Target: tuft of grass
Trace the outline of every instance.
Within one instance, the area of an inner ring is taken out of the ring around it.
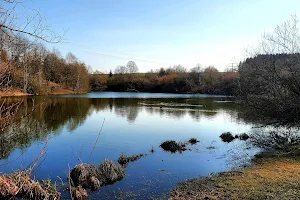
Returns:
[[[176,153],[178,151],[180,154],[181,152],[186,150],[186,143],[181,142],[177,142],[173,140],[169,140],[164,142],[159,146],[164,150],[172,153]]]
[[[156,151],[155,150],[153,145],[152,148],[151,147],[150,151],[152,154]]]
[[[27,171],[17,171],[13,173],[0,176],[0,199],[13,199],[17,198],[24,199],[60,199],[60,194],[56,189],[56,185],[51,183],[49,180],[45,180],[41,182],[38,182],[32,179],[29,172]]]
[[[120,164],[123,166],[126,166],[129,162],[133,162],[140,159],[141,158],[145,156],[147,156],[147,154],[143,154],[143,153],[137,155],[133,154],[132,156],[128,156],[124,153],[121,153],[123,154],[119,157],[118,162]]]
[[[221,134],[220,137],[221,138],[223,142],[227,142],[228,143],[232,142],[235,138],[230,132],[225,132]]]
[[[238,138],[241,140],[248,140],[250,138],[248,134],[244,133],[240,134]]]
[[[193,145],[199,142],[201,142],[195,138],[191,138],[188,142]]]
[[[213,149],[216,149],[216,147],[214,146],[209,146],[205,148],[211,150]]]

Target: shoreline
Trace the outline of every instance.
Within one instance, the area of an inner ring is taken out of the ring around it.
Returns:
[[[300,160],[298,151],[294,152],[286,153],[278,151],[274,151],[273,153],[262,153],[255,156],[253,163],[249,168],[218,173],[213,175],[192,179],[179,183],[177,187],[173,189],[170,193],[169,199],[172,200],[195,199],[216,199],[273,199],[297,199],[300,195],[300,185],[298,184],[300,179]]]
[[[85,94],[89,92],[84,92],[76,93],[72,91],[56,92],[54,92],[46,94],[38,95],[40,94],[30,94],[19,91],[7,91],[5,92],[0,92],[0,98],[13,97],[20,97],[37,96],[47,96],[62,95]]]
[[[169,93],[151,92],[130,92],[122,91],[124,92],[110,91],[99,91],[81,92],[74,92],[70,90],[66,89],[63,90],[65,91],[57,92],[53,92],[46,94],[31,94],[25,93],[19,90],[2,92],[0,90],[0,98],[5,97],[17,97],[36,96],[41,96],[68,95],[86,94],[91,93],[105,93],[109,92],[116,93],[140,93],[159,94],[164,94],[183,95],[210,95],[218,97],[231,98],[233,98],[233,96],[228,96],[220,94],[214,94],[190,93]]]

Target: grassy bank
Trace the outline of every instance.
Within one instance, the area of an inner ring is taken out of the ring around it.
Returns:
[[[32,94],[24,93],[22,90],[18,89],[9,89],[11,90],[1,91],[0,92],[0,97],[13,97],[28,96],[32,96]],[[60,88],[54,88],[56,89],[52,89],[52,90],[42,94],[40,95],[56,95],[73,94],[79,94],[70,89]],[[80,93],[81,94],[85,92]],[[37,95],[39,95],[38,93]]]
[[[29,96],[30,94],[25,93],[18,89],[10,89],[12,90],[0,91],[0,97],[4,97],[17,96]]]
[[[248,169],[221,173],[212,176],[195,179],[182,183],[180,183],[178,187],[172,191],[170,199],[174,200],[177,199],[299,199],[300,193],[300,158],[296,153],[288,154],[279,154],[275,155],[259,156],[255,159],[252,167]]]

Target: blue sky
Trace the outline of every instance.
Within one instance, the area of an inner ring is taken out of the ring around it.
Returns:
[[[266,31],[270,31],[277,25],[288,19],[291,14],[300,14],[300,0],[294,0],[173,0],[55,0],[36,0],[27,2],[27,6],[38,9],[57,33],[63,33],[66,29],[65,42],[53,45],[47,45],[50,49],[54,47],[60,50],[63,55],[70,51],[76,55],[79,59],[85,62],[95,70],[107,72],[119,65],[125,65],[130,60],[134,60],[142,72],[162,67],[166,67],[177,64],[181,64],[189,69],[199,63],[204,66],[213,65],[222,71],[232,62],[238,62],[245,57],[244,49],[257,43],[261,35]]]

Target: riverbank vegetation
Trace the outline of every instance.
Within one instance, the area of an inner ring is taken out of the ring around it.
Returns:
[[[92,91],[99,91],[138,92],[174,93],[196,93],[211,94],[234,95],[236,91],[238,73],[230,71],[226,72],[219,72],[215,67],[211,66],[204,68],[200,65],[198,65],[189,71],[180,65],[174,65],[176,66],[154,70],[144,73],[139,73],[130,71],[130,67],[120,66],[115,69],[114,73],[106,74],[101,74],[95,73],[90,75],[90,86]]]
[[[0,198],[3,199],[12,199],[19,198],[24,199],[22,198],[31,199],[47,199],[51,200],[60,199],[60,193],[56,191],[56,186],[53,184],[48,180],[44,181],[41,183],[33,180],[28,172],[24,171],[19,171],[21,172],[15,172],[11,174],[5,175],[0,176]]]

